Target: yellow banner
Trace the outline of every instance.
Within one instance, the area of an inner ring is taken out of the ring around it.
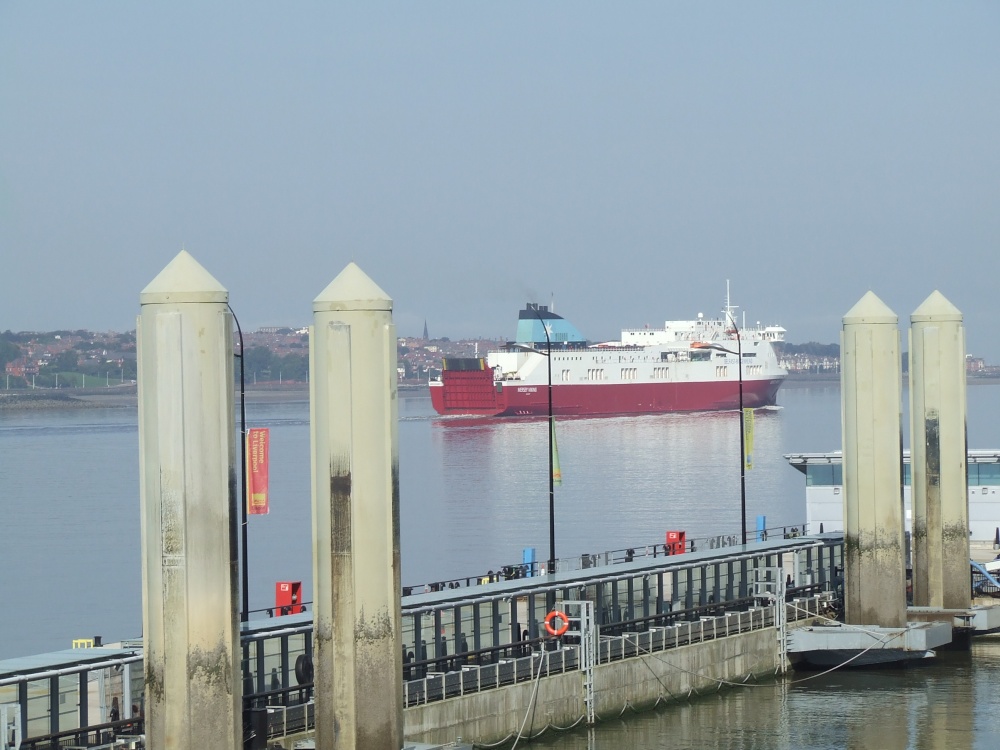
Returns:
[[[744,437],[744,465],[745,469],[752,469],[753,465],[754,418],[754,410],[751,408],[744,408],[743,413],[744,421],[743,425]]]
[[[556,439],[555,424],[554,419],[550,424],[552,443],[552,462],[553,486],[561,486],[562,482],[562,478]]]

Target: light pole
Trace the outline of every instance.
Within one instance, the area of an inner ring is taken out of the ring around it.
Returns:
[[[244,346],[242,332],[238,319],[230,304],[228,306],[238,333],[240,353],[236,355],[239,359],[240,393],[240,424],[241,446],[241,496],[240,535],[241,557],[241,587],[242,591],[241,622],[247,622],[249,618],[248,546],[247,489],[246,490],[247,476],[246,445],[247,430],[246,421],[245,379]],[[247,652],[245,648],[244,658],[249,659]]]
[[[536,306],[535,311],[546,337],[547,347],[547,386],[548,408],[548,451],[549,485],[549,559],[547,567],[549,574],[556,573],[555,535],[554,526],[554,426],[552,376],[551,342],[549,332],[542,319]]]
[[[718,344],[711,343],[703,347],[737,355],[738,361],[738,388],[740,431],[740,481],[741,515],[742,544],[747,545],[746,494],[745,477],[746,459],[744,398],[742,364],[742,351],[740,331],[730,313],[730,321],[736,334],[737,348],[735,352]]]
[[[556,564],[554,516],[554,425],[552,375],[551,339],[547,328],[536,304],[532,310],[542,326],[546,339],[547,348],[544,355],[547,359],[548,440],[549,496],[549,556],[547,566],[547,573],[555,573]],[[536,348],[514,344],[516,348],[523,350],[541,354]]]

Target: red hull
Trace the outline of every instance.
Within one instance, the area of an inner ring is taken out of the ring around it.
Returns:
[[[553,413],[564,416],[590,416],[721,410],[736,409],[739,405],[739,383],[734,381],[696,382],[604,384],[559,384],[552,387]],[[548,415],[548,386],[517,385],[516,381],[494,385],[491,371],[450,372],[445,370],[442,385],[432,384],[430,389],[433,406],[438,413],[445,415],[517,416]],[[774,404],[783,378],[765,380],[743,381],[743,405],[748,408],[755,408]]]

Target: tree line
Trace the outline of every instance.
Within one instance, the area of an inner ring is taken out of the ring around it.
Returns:
[[[778,352],[788,355],[805,355],[817,358],[831,358],[838,359],[840,356],[840,344],[822,344],[815,342],[809,342],[802,344],[794,344],[787,342],[776,342],[775,347]]]
[[[309,365],[308,360],[308,354],[291,353],[281,356],[273,352],[266,347],[248,347],[244,353],[243,361],[245,378],[247,383],[261,382],[306,382],[308,378]]]
[[[8,331],[0,334],[0,388],[25,388],[29,387],[48,388],[94,387],[127,384],[131,385],[137,376],[135,357],[115,357],[114,361],[94,355],[90,351],[73,347],[58,353],[45,362],[38,364],[38,373],[26,372],[24,376],[5,374],[7,364],[16,361],[26,354],[21,345],[29,341],[44,343],[44,338],[54,339],[61,332],[55,332],[41,336],[33,335],[25,340],[26,334],[12,334]],[[87,342],[104,351],[117,343],[99,344]],[[130,339],[131,346],[134,351],[134,336],[123,334],[126,347]]]

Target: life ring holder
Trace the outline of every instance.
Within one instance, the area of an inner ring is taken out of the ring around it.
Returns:
[[[563,612],[556,610],[552,610],[545,618],[544,624],[546,630],[551,636],[558,637],[563,635],[569,629],[569,618]],[[553,620],[560,619],[563,623],[558,626],[553,626]]]

